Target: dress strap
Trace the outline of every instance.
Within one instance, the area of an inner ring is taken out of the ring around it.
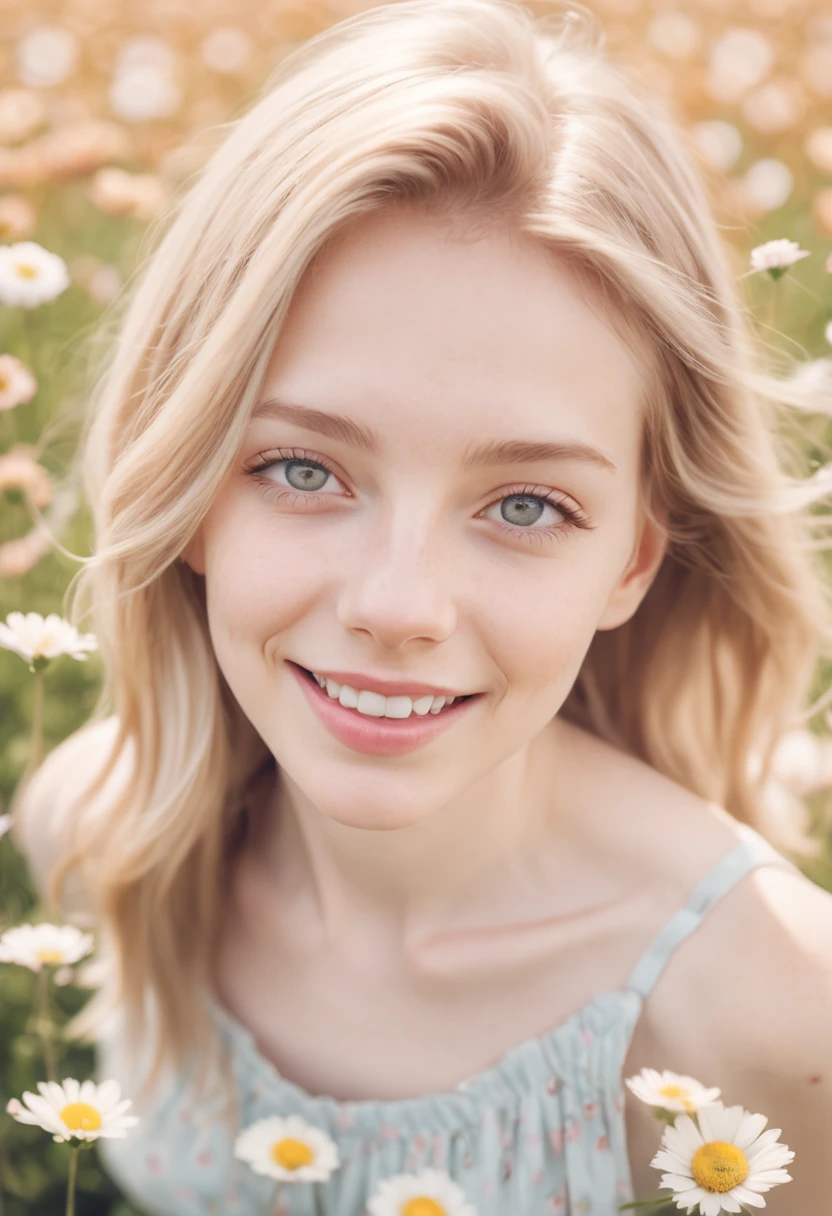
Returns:
[[[676,947],[698,927],[711,907],[753,868],[765,864],[778,864],[800,874],[800,869],[780,853],[750,825],[738,823],[741,839],[736,846],[715,864],[697,884],[684,907],[680,908],[663,926],[631,972],[627,987],[636,990],[644,997],[648,995]]]

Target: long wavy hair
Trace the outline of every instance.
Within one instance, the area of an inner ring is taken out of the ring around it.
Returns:
[[[796,379],[767,365],[686,137],[659,103],[606,58],[599,26],[580,8],[540,18],[510,0],[406,0],[353,15],[293,50],[154,227],[152,252],[126,291],[117,336],[97,377],[79,451],[96,543],[73,581],[72,620],[95,629],[105,677],[92,721],[112,717],[111,746],[96,779],[72,811],[73,847],[50,872],[51,899],[75,867],[112,957],[104,981],[68,1030],[92,1041],[113,1011],[123,1010],[128,1045],[147,1035],[146,992],[156,999],[157,1047],[140,1093],[150,1092],[166,1063],[181,1067],[191,1050],[200,1061],[200,1087],[224,1058],[216,1028],[197,995],[208,982],[223,915],[224,878],[250,785],[273,759],[225,684],[209,640],[203,579],[180,559],[237,454],[291,299],[314,258],[352,221],[387,207],[414,206],[467,232],[505,224],[568,261],[610,321],[641,351],[644,367],[642,479],[644,508],[670,521],[670,544],[657,575],[632,619],[594,637],[561,714],[762,831],[761,793],[777,741],[826,702],[809,705],[819,658],[828,655],[831,612],[817,531],[829,483],[808,474],[797,437],[804,400]],[[95,799],[119,765],[130,777]]]

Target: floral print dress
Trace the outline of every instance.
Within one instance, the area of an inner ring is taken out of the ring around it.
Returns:
[[[136,1108],[142,1122],[125,1138],[97,1142],[103,1164],[122,1191],[149,1216],[320,1216],[365,1216],[365,1204],[382,1179],[427,1168],[443,1170],[460,1186],[479,1216],[615,1216],[618,1205],[634,1199],[625,1132],[623,1066],[642,1005],[675,948],[696,929],[711,907],[755,866],[772,863],[798,869],[751,828],[740,823],[740,842],[705,875],[684,905],[664,925],[636,965],[624,989],[600,991],[565,1022],[508,1050],[494,1065],[445,1092],[397,1100],[344,1101],[312,1094],[283,1077],[259,1051],[251,1033],[208,993],[203,997],[230,1051],[242,1128],[269,1115],[297,1115],[326,1132],[338,1145],[341,1163],[325,1185],[287,1183],[275,1203],[276,1181],[255,1173],[233,1154],[233,1136],[219,1118],[194,1105],[186,1076],[172,1077],[149,1111]],[[118,1078],[127,1097],[133,1090],[121,1064],[117,1024],[97,1044],[97,1079]]]

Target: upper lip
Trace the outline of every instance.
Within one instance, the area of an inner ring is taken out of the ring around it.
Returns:
[[[373,691],[385,696],[406,695],[412,698],[426,695],[452,697],[470,695],[452,690],[446,687],[413,681],[396,681],[367,674],[306,666],[306,669],[326,678],[330,678],[340,685],[346,684],[358,690]]]

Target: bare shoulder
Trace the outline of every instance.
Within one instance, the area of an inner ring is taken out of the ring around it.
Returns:
[[[731,1044],[731,1060],[756,1059],[762,1046],[771,1046],[772,1034],[789,1029],[778,1050],[782,1059],[790,1050],[798,1060],[801,1038],[811,1031],[820,1004],[827,1020],[832,1012],[832,895],[796,871],[773,865],[760,865],[745,875],[709,910],[695,932],[673,953],[646,1004],[645,1018],[655,1042],[664,1042],[669,1048],[682,1039],[688,1056],[698,1053],[702,1060],[715,1058],[714,1035]]]
[[[832,895],[798,872],[776,864],[758,864],[734,883],[707,911],[697,928],[675,948],[644,1004],[625,1063],[624,1076],[631,1076],[644,1067],[671,1070],[721,1088],[721,1101],[767,1116],[768,1126],[782,1129],[782,1140],[796,1153],[791,1183],[765,1195],[772,1216],[799,1211],[817,1213],[827,1167],[824,1145],[832,1132],[832,1036],[828,1033],[832,1007]],[[656,1195],[661,1173],[649,1165],[662,1131],[639,1101],[628,1093],[625,1097],[628,1141],[635,1185],[639,1198]]]
[[[113,716],[86,725],[67,737],[50,752],[12,802],[13,822],[11,837],[25,858],[42,898],[47,899],[47,884],[53,868],[68,849],[70,822],[68,813],[86,788],[91,786],[108,757],[117,734],[118,719]],[[130,776],[129,755],[125,751],[99,794],[99,798],[108,799]],[[71,882],[67,879],[67,891],[72,892]],[[73,907],[70,899],[65,912]]]

